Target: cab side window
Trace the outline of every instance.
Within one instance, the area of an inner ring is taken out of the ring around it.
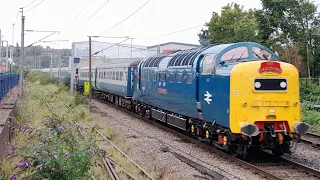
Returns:
[[[209,54],[211,55],[207,55],[203,58],[202,69],[202,74],[213,74],[215,69],[216,59],[216,54]]]
[[[271,54],[267,51],[266,50],[259,47],[252,47],[252,49],[254,57],[259,59],[266,60],[274,60]]]

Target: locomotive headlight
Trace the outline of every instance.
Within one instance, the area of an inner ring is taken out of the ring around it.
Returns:
[[[259,89],[261,87],[261,83],[259,82],[255,82],[254,87],[255,85],[255,88]]]
[[[287,83],[285,82],[281,82],[280,85],[281,88],[286,88],[287,87]]]

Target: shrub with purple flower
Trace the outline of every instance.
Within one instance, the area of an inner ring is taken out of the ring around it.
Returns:
[[[75,129],[74,124],[63,121],[63,119],[55,118],[47,118],[44,129],[39,127],[33,129],[27,126],[19,132],[26,133],[31,132],[34,130],[38,132],[30,139],[31,141],[18,148],[12,144],[8,150],[8,154],[16,158],[22,159],[17,163],[15,165],[16,169],[13,175],[8,175],[8,179],[16,179],[23,175],[23,171],[33,171],[34,173],[27,178],[34,179],[58,179],[61,177],[68,177],[71,179],[83,179],[83,177],[87,177],[91,164],[91,157],[94,155],[88,151],[90,148],[95,147],[94,141],[85,141],[77,131],[77,129],[83,129],[81,125],[77,124]]]
[[[10,178],[10,180],[16,180],[17,179],[17,175],[15,174],[13,174]]]

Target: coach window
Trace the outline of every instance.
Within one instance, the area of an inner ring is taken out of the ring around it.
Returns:
[[[210,55],[206,55],[203,59],[202,68],[202,74],[212,74],[214,73],[216,58],[216,54],[208,54]]]
[[[164,73],[159,73],[159,81],[161,82],[165,82],[166,80],[166,74]]]
[[[172,83],[174,82],[174,75],[175,74],[171,73],[169,75],[169,82]]]
[[[245,46],[240,46],[242,47],[238,47],[230,50],[225,53],[221,56],[221,61],[236,60],[243,58],[247,58],[249,57],[248,48]]]
[[[183,79],[183,74],[182,73],[178,73],[177,76],[177,83],[182,83]]]
[[[117,70],[116,75],[116,80],[117,80],[121,79],[119,77],[119,72]]]
[[[121,70],[120,75],[120,81],[123,81],[123,72]]]
[[[187,80],[187,84],[192,84],[192,73],[187,73],[186,80],[187,78],[186,82]]]

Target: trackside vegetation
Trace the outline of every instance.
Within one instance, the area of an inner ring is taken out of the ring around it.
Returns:
[[[94,131],[98,128],[108,139],[112,141],[125,152],[129,154],[130,147],[125,138],[109,128],[100,128],[99,124],[93,120],[86,105],[86,97],[80,94],[74,94],[70,93],[65,85],[57,83],[44,73],[38,72],[28,72],[26,79],[26,84],[25,93],[22,101],[18,103],[18,112],[16,116],[16,124],[13,125],[14,129],[13,139],[8,148],[7,154],[0,166],[0,180],[38,179],[83,180],[91,179],[102,180],[109,179],[108,174],[105,169],[100,155],[105,155],[113,160],[116,164],[115,169],[121,179],[129,179],[124,172],[124,170],[139,179],[146,179],[141,174],[138,168],[125,158]],[[87,121],[94,125],[93,129],[83,121]],[[66,104],[77,111],[75,113],[65,106]]]
[[[320,85],[319,85],[315,83],[308,82],[307,78],[306,80],[301,80],[300,90],[302,111],[303,119],[306,122],[311,124],[316,130],[320,130],[320,109],[316,109],[316,105],[320,105]]]

